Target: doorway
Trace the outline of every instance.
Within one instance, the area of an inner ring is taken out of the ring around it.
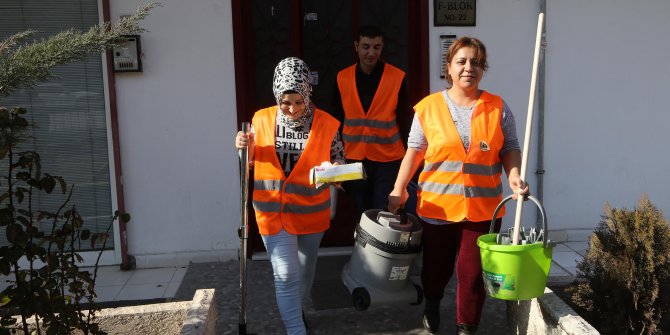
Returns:
[[[382,59],[405,71],[410,104],[413,105],[429,93],[428,60],[428,1],[406,0],[232,0],[237,110],[238,122],[249,121],[257,110],[276,104],[272,91],[272,80],[274,68],[281,59],[292,56],[303,58],[312,72],[313,93],[312,100],[318,108],[327,109],[336,86],[336,74],[342,69],[358,61],[352,44],[359,26],[371,24],[380,26],[386,35]],[[321,247],[350,246],[354,243],[353,233],[358,220],[355,215],[353,198],[338,190],[337,212],[331,223],[331,227],[324,235]],[[249,208],[249,254],[264,249],[254,220],[253,209]]]

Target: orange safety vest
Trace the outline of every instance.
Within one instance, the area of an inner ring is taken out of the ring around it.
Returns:
[[[356,64],[340,71],[336,77],[345,115],[342,135],[347,159],[362,160],[366,158],[373,161],[384,162],[397,160],[403,158],[405,150],[398,128],[395,115],[398,99],[398,95],[405,73],[401,70],[387,63],[384,67],[383,73],[374,97],[367,113],[363,110],[358,93],[356,83]]]
[[[493,212],[502,198],[502,186],[501,181],[502,163],[498,153],[502,148],[504,140],[501,124],[503,102],[501,98],[486,92],[482,93],[476,104],[471,120],[471,131],[470,148],[467,154],[441,91],[430,95],[418,103],[414,108],[426,137],[428,145],[425,153],[423,170],[419,177],[419,185],[417,209],[418,214],[425,217],[457,222],[464,220],[473,221],[486,221],[492,219]],[[498,214],[499,219],[504,215],[504,207]]]
[[[309,184],[309,170],[325,161],[330,161],[331,143],[339,127],[339,122],[324,111],[315,109],[314,117],[305,148],[289,176],[285,176],[275,150],[275,135],[277,107],[273,106],[258,111],[254,116],[252,122],[255,134],[254,177],[253,205],[260,235],[275,235],[283,228],[290,234],[307,234],[325,231],[330,226],[330,192],[328,187],[317,189]]]

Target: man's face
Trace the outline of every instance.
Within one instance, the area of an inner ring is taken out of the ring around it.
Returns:
[[[361,65],[372,68],[376,65],[379,59],[384,45],[382,36],[372,38],[363,36],[358,41],[354,42],[355,49],[358,55]]]

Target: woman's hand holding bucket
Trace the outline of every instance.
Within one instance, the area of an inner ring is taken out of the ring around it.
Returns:
[[[513,175],[509,177],[508,178],[510,189],[514,192],[513,195],[513,199],[516,200],[518,199],[518,195],[522,195],[525,199],[529,194],[530,196],[529,189],[529,185],[521,179],[519,175],[517,174],[518,175]]]

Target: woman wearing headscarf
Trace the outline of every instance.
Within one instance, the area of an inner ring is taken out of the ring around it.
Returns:
[[[309,70],[305,62],[291,56],[279,62],[274,71],[273,90],[278,105],[259,110],[253,115],[251,132],[245,134],[238,131],[235,142],[237,149],[248,147],[250,164],[254,165],[254,181],[253,204],[260,233],[272,263],[277,303],[287,334],[306,335],[306,327],[302,307],[308,301],[316,266],[318,248],[324,232],[330,226],[330,194],[329,187],[316,188],[310,185],[309,174],[310,169],[325,162],[344,164],[344,149],[338,133],[339,122],[327,113],[315,107],[310,98],[312,89],[309,78]]]

